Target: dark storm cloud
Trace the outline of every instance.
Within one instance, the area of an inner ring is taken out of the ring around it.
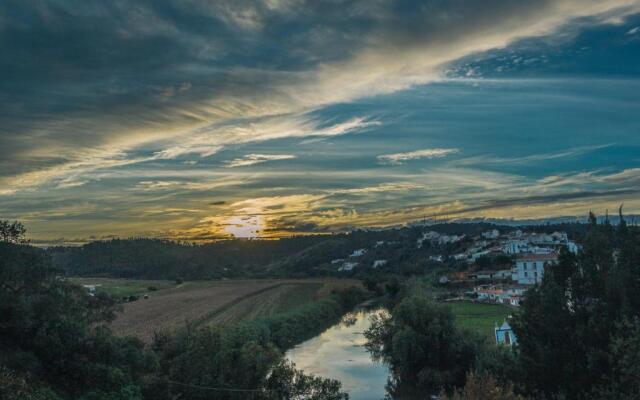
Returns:
[[[450,48],[493,46],[478,39],[502,33],[506,41],[514,34],[535,33],[527,27],[533,24],[553,26],[575,15],[595,14],[631,3],[624,1],[507,1],[503,0],[475,1],[273,1],[116,1],[106,2],[66,0],[30,2],[9,0],[0,4],[0,77],[0,166],[5,177],[86,158],[85,151],[126,150],[150,140],[167,137],[162,131],[188,131],[190,127],[248,115],[270,115],[362,96],[362,88],[340,85],[344,80],[352,81],[351,75],[362,78],[368,94],[406,87],[404,65],[393,64],[402,59],[419,70],[428,70],[458,54],[450,54]],[[433,61],[408,61],[415,50],[424,50]],[[313,85],[302,89],[299,98],[295,85]],[[332,77],[334,68],[345,76]],[[323,86],[337,86],[338,91],[327,89]],[[391,67],[383,65],[392,59]],[[419,82],[426,78],[412,77]]]

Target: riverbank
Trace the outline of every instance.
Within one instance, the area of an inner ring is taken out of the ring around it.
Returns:
[[[371,325],[370,316],[379,312],[379,309],[364,309],[360,308],[352,313],[346,315],[341,322],[332,326],[317,336],[298,345],[286,352],[285,357],[295,363],[296,367],[308,373],[340,381],[342,385],[342,390],[349,394],[351,400],[383,399],[386,393],[385,387],[389,376],[389,369],[385,364],[374,361],[365,346],[367,341],[363,334]]]

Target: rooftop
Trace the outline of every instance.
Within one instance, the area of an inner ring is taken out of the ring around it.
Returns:
[[[517,258],[518,261],[549,261],[553,260],[553,261],[557,260],[558,256],[559,255],[555,252],[550,252],[552,253],[542,254],[535,253],[523,254],[519,255]]]

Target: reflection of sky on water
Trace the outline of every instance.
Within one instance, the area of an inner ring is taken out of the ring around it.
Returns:
[[[370,326],[369,318],[370,312],[360,312],[356,314],[357,319],[353,325],[347,326],[340,324],[329,329],[320,335],[295,347],[285,355],[295,363],[298,368],[315,375],[340,380],[345,391],[349,393],[351,399],[358,400],[372,400],[384,398],[385,392],[385,386],[388,375],[388,368],[383,364],[374,362],[367,351],[363,346],[366,341],[362,333]]]

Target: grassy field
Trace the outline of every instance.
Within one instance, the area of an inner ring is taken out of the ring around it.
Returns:
[[[499,304],[473,303],[469,301],[458,301],[454,302],[445,303],[452,311],[455,315],[457,324],[462,328],[477,332],[488,337],[493,337],[495,324],[500,325],[510,315],[512,315],[518,310]]]
[[[152,340],[154,332],[158,330],[172,330],[189,322],[213,325],[233,323],[292,309],[307,302],[327,296],[334,290],[360,284],[354,280],[322,280],[318,279],[298,280],[241,280],[185,282],[179,285],[169,281],[146,281],[119,279],[84,278],[74,280],[82,284],[96,284],[100,290],[120,297],[132,294],[147,294],[149,298],[123,304],[123,309],[111,326],[114,332],[121,335],[134,335],[148,343]],[[155,286],[158,291],[148,291],[148,286]]]
[[[117,298],[133,295],[150,294],[154,291],[148,288],[155,288],[159,290],[171,288],[176,286],[176,283],[172,281],[160,280],[132,280],[122,279],[100,278],[70,278],[71,281],[82,285],[96,285],[96,290],[107,293]]]

